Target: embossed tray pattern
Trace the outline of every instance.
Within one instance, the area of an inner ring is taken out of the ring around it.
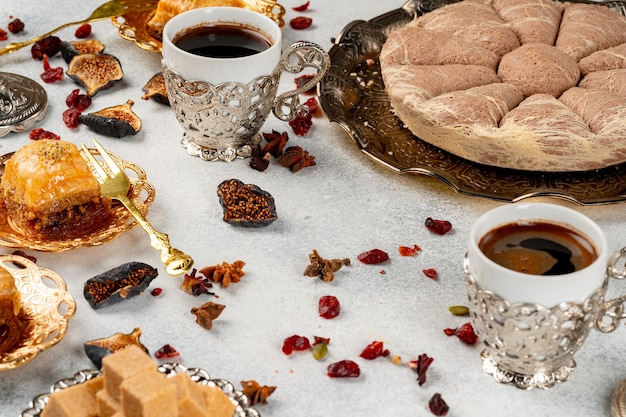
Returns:
[[[585,205],[613,203],[626,201],[626,164],[590,171],[562,173],[536,172],[497,168],[473,163],[446,152],[421,140],[404,127],[402,121],[393,114],[382,78],[378,59],[380,51],[389,34],[408,23],[415,17],[455,1],[451,0],[410,0],[400,8],[366,21],[361,20],[350,22],[334,40],[330,51],[331,67],[320,84],[320,102],[329,119],[343,127],[351,138],[367,156],[396,172],[430,176],[442,182],[461,194],[508,202],[513,202],[532,197],[558,197]],[[626,15],[626,2],[612,1],[603,4]]]

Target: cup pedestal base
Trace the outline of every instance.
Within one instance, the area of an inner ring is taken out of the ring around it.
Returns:
[[[231,162],[238,158],[247,158],[251,156],[253,147],[261,143],[261,134],[255,134],[249,144],[247,144],[237,147],[228,147],[221,149],[214,149],[205,147],[197,144],[191,137],[186,134],[185,133],[181,142],[181,146],[186,149],[187,153],[192,156],[196,156],[206,161],[218,161]]]
[[[570,364],[561,366],[561,367],[552,371],[539,372],[532,374],[524,374],[511,371],[505,369],[496,363],[486,349],[481,352],[482,368],[485,372],[491,375],[498,382],[505,384],[511,384],[518,388],[527,390],[535,388],[540,388],[545,389],[553,387],[557,383],[568,381],[572,373],[576,367],[576,362],[572,359]]]

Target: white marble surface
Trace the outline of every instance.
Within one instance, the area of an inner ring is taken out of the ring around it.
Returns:
[[[319,118],[305,138],[290,134],[290,144],[302,146],[316,157],[317,165],[294,174],[274,163],[263,173],[250,169],[245,159],[229,163],[210,163],[188,156],[179,144],[182,132],[169,108],[141,98],[141,87],[159,68],[159,55],[141,50],[119,37],[109,21],[93,23],[93,36],[104,42],[108,52],[120,58],[126,78],[112,89],[97,94],[90,111],[132,100],[145,125],[137,136],[118,139],[99,137],[84,126],[71,130],[62,125],[65,98],[76,86],[71,80],[45,85],[50,101],[48,116],[38,125],[59,134],[66,140],[83,145],[96,136],[106,148],[143,166],[158,193],[148,215],[155,227],[169,234],[173,244],[192,255],[198,267],[244,259],[246,275],[241,282],[226,289],[214,288],[220,298],[190,296],[178,289],[182,278],[168,276],[142,230],[137,228],[100,247],[82,248],[62,253],[34,253],[40,266],[52,269],[65,278],[78,307],[65,340],[19,369],[0,373],[0,415],[17,417],[35,395],[47,390],[53,382],[93,366],[83,351],[83,342],[139,327],[143,330],[142,342],[153,352],[168,342],[179,350],[184,365],[205,368],[215,377],[230,379],[239,387],[239,381],[252,379],[277,387],[268,404],[256,407],[263,416],[429,416],[427,402],[434,393],[440,393],[450,406],[449,416],[610,416],[610,398],[615,387],[626,377],[625,328],[607,336],[595,331],[576,356],[578,367],[570,381],[549,390],[523,391],[496,383],[480,369],[479,346],[470,347],[444,335],[442,329],[460,325],[466,320],[449,314],[449,305],[466,304],[462,261],[471,224],[480,214],[503,203],[459,195],[431,178],[397,175],[364,156],[341,128]],[[151,286],[164,288],[157,299],[149,294],[95,311],[84,300],[81,287],[88,278],[129,261],[142,261],[159,268],[160,275]],[[308,15],[314,18],[313,27],[303,32],[284,27],[284,44],[305,38],[330,49],[332,38],[354,19],[368,19],[401,6],[403,1],[364,0],[359,2],[312,0]],[[279,219],[267,228],[243,229],[224,224],[215,190],[220,182],[233,177],[259,186],[275,196]],[[87,15],[100,2],[78,0],[1,2],[0,27],[5,28],[12,15],[25,21],[26,31],[11,41],[33,36],[69,20]],[[553,200],[574,207],[600,223],[614,250],[626,244],[623,204],[584,207]],[[393,355],[401,355],[403,364],[424,352],[435,359],[421,388],[412,369],[383,359],[367,361],[358,357],[361,349],[374,340],[382,340]],[[283,339],[294,334],[331,337],[330,354],[319,363],[308,353],[285,356],[281,351]],[[337,273],[335,281],[328,283],[302,275],[312,248],[325,257],[351,257],[353,264]],[[38,79],[43,67],[26,49],[0,58],[0,69]],[[195,323],[189,309],[212,299],[228,306],[209,332]],[[347,358],[359,363],[363,375],[356,379],[331,379],[326,376],[327,364]],[[318,297],[329,294],[337,296],[342,304],[342,315],[330,321],[317,316]],[[366,266],[355,260],[358,254],[376,247],[388,252],[392,259],[382,266]],[[446,236],[434,236],[423,227],[425,217],[450,219],[454,230]],[[0,140],[0,153],[14,151],[29,141],[26,133],[8,135]],[[399,257],[397,246],[415,244],[424,249],[416,257]],[[271,117],[262,130],[291,131],[287,125]],[[424,277],[420,271],[433,266],[440,271],[437,282]],[[290,8],[300,4],[300,0],[286,0],[287,20],[297,15]],[[612,283],[611,293],[626,292],[624,283]],[[73,40],[73,27],[60,33],[61,38]],[[53,58],[53,66],[65,65],[60,57]]]

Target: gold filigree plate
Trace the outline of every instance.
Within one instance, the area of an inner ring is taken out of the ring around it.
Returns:
[[[250,400],[246,395],[236,389],[232,383],[223,379],[212,379],[207,371],[199,368],[188,368],[180,364],[172,363],[165,363],[158,366],[158,371],[168,376],[180,373],[187,373],[193,381],[201,385],[215,386],[222,390],[236,407],[232,417],[260,417],[259,412],[250,407]],[[76,373],[73,377],[62,379],[51,386],[50,392],[38,395],[31,402],[30,407],[21,413],[21,417],[40,417],[47,403],[51,393],[67,388],[71,386],[84,383],[89,380],[99,376],[101,372],[97,370],[84,370]]]
[[[26,248],[36,250],[52,252],[59,252],[86,246],[97,246],[115,239],[122,233],[133,228],[138,224],[128,210],[120,203],[113,201],[112,206],[113,215],[111,221],[102,225],[99,229],[88,235],[71,239],[59,240],[53,240],[35,239],[22,233],[16,228],[11,227],[11,221],[7,217],[6,210],[0,206],[0,246],[11,248]],[[111,155],[123,166],[131,181],[130,198],[144,216],[147,214],[148,208],[154,200],[156,192],[152,184],[147,181],[146,173],[140,166],[122,159],[115,155]],[[4,165],[13,154],[9,153],[0,157],[0,177],[4,172]],[[98,150],[90,149],[91,154],[99,155]]]
[[[15,347],[10,351],[0,355],[0,371],[11,370],[23,365],[34,359],[40,352],[53,346],[63,339],[67,331],[69,321],[74,315],[76,308],[75,302],[71,295],[66,291],[66,283],[59,275],[52,271],[39,267],[27,259],[16,255],[1,255],[0,262],[14,277],[16,286],[21,295],[21,309],[19,316],[23,326],[23,331],[21,339]]]
[[[513,202],[532,197],[557,197],[586,205],[621,202],[626,200],[626,164],[592,171],[564,173],[532,172],[497,168],[470,162],[448,153],[421,140],[412,134],[394,114],[382,80],[378,58],[381,49],[389,34],[419,16],[456,0],[410,0],[401,7],[367,21],[360,20],[349,23],[337,37],[330,51],[331,67],[320,84],[320,102],[329,119],[343,127],[364,153],[377,162],[398,173],[426,175],[435,178],[462,194],[509,202]],[[626,1],[606,1],[604,4],[621,13],[626,15]],[[596,2],[585,0],[576,0],[580,2]]]
[[[113,25],[117,27],[119,34],[122,38],[133,42],[142,49],[156,52],[160,52],[162,47],[162,41],[148,31],[147,24],[154,14],[156,9],[156,3],[154,9],[129,13],[116,17],[112,18]],[[274,0],[243,0],[244,5],[243,7],[265,15],[273,20],[282,28],[284,25],[284,20],[285,8]]]

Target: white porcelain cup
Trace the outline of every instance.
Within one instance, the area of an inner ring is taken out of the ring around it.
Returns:
[[[320,46],[310,42],[297,42],[291,45],[283,52],[281,30],[275,22],[264,15],[244,8],[228,7],[211,7],[190,10],[174,17],[165,25],[163,33],[162,62],[163,74],[170,104],[179,123],[183,127],[184,133],[181,143],[189,154],[207,160],[232,161],[237,158],[250,157],[253,148],[261,142],[259,132],[271,111],[281,121],[289,121],[308,112],[308,107],[300,102],[300,94],[316,86],[330,66],[330,57]],[[197,27],[223,26],[244,28],[256,32],[269,41],[269,48],[248,56],[238,57],[210,57],[193,54],[176,46],[177,38]],[[309,81],[299,87],[287,88],[285,92],[277,94],[282,73],[310,75]]]
[[[583,344],[592,328],[608,333],[616,329],[623,316],[625,296],[609,301],[604,300],[609,278],[624,279],[626,275],[624,271],[626,247],[610,256],[606,235],[596,223],[578,211],[554,204],[542,203],[517,203],[502,206],[485,213],[474,224],[470,232],[469,246],[465,259],[465,270],[470,312],[474,328],[485,348],[481,353],[483,369],[499,382],[513,384],[522,389],[553,387],[555,383],[567,381],[576,366],[573,356]],[[479,247],[480,240],[487,234],[502,225],[528,222],[552,223],[574,231],[583,236],[595,247],[597,258],[588,266],[576,271],[559,275],[534,275],[515,271],[500,265],[486,256]]]

